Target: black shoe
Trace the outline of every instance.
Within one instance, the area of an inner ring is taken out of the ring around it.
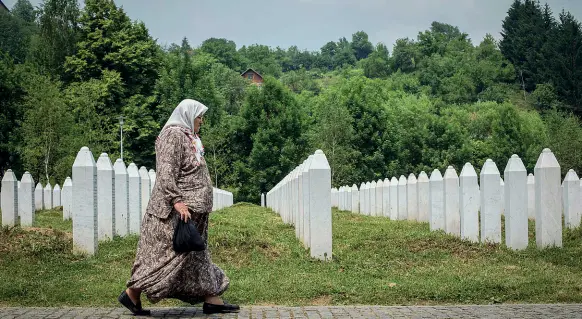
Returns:
[[[203,313],[205,314],[222,313],[230,313],[237,312],[241,309],[238,305],[230,304],[225,301],[223,305],[219,305],[211,304],[204,302],[203,307]]]
[[[151,312],[147,310],[142,309],[141,302],[140,302],[136,305],[135,305],[127,294],[125,290],[119,295],[118,300],[121,304],[131,311],[133,315],[140,316],[150,316]]]

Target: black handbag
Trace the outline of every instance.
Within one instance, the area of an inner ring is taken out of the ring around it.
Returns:
[[[199,233],[195,224],[191,219],[187,223],[180,219],[178,219],[177,224],[174,231],[173,242],[173,250],[179,253],[184,253],[194,251],[202,251],[206,249],[206,245],[204,241]]]

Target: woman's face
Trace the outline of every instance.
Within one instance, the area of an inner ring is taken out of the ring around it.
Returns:
[[[194,129],[195,133],[198,133],[202,124],[203,124],[203,116],[199,116],[194,119]]]

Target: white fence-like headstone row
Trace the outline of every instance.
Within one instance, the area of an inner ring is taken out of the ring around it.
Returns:
[[[310,155],[304,162],[292,171],[266,194],[266,205],[281,216],[283,222],[293,225],[296,231],[296,237],[302,242],[304,246],[310,249],[310,256],[322,260],[330,261],[332,257],[332,223],[331,208],[332,204],[329,190],[331,186],[331,170],[325,155],[321,150],[317,150],[314,154]]]
[[[35,210],[50,209],[63,205],[63,219],[73,219],[73,250],[91,255],[97,253],[98,241],[111,239],[115,236],[125,236],[129,234],[139,234],[143,216],[147,207],[156,176],[153,169],[148,170],[143,166],[138,170],[136,163],[130,163],[127,168],[122,160],[118,159],[113,166],[107,154],[102,152],[96,163],[90,149],[84,146],[78,153],[72,168],[73,176],[66,179],[62,191],[57,183],[53,189],[49,182],[44,188],[39,182],[34,189],[34,181],[27,171],[23,176],[19,191],[17,177],[9,169],[2,180],[2,225],[16,225],[20,211],[20,226],[32,226]],[[213,211],[233,205],[233,194],[213,187]]]
[[[437,168],[429,176],[422,171],[417,178],[414,174],[376,181],[362,183],[359,188],[355,185],[330,189],[332,206],[344,210],[371,216],[383,216],[395,220],[409,220],[429,223],[431,230],[442,230],[447,233],[474,242],[502,243],[501,218],[505,215],[505,244],[512,249],[525,249],[528,245],[528,219],[535,219],[536,247],[562,246],[562,214],[564,218],[564,227],[572,228],[581,226],[582,208],[582,181],[572,169],[568,172],[561,186],[560,181],[560,167],[553,153],[545,148],[539,157],[533,174],[528,174],[522,161],[516,154],[511,157],[506,166],[503,180],[495,163],[490,158],[485,162],[478,177],[474,168],[470,163],[466,163],[459,176],[451,165],[446,169],[443,176]]]

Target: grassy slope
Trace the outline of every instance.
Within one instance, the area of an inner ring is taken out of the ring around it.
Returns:
[[[511,302],[543,303],[548,302],[582,302],[582,231],[578,230],[564,233],[564,248],[540,250],[534,249],[533,224],[530,226],[530,248],[521,252],[513,252],[501,246],[472,244],[428,229],[428,224],[392,221],[378,217],[369,217],[334,211],[333,216],[334,238],[333,262],[327,263],[310,259],[307,252],[295,238],[294,228],[283,224],[277,215],[257,206],[242,204],[211,215],[210,241],[213,260],[226,271],[231,279],[231,287],[224,297],[230,301],[245,304],[305,305],[310,304],[371,304],[390,305]],[[65,305],[117,306],[116,298],[129,276],[137,242],[136,236],[101,243],[97,257],[87,258],[71,254],[71,222],[63,222],[59,211],[37,213],[35,231],[3,228],[0,234],[0,305],[52,306]],[[179,305],[177,301],[169,300],[157,305]],[[51,225],[55,230],[46,230]]]

